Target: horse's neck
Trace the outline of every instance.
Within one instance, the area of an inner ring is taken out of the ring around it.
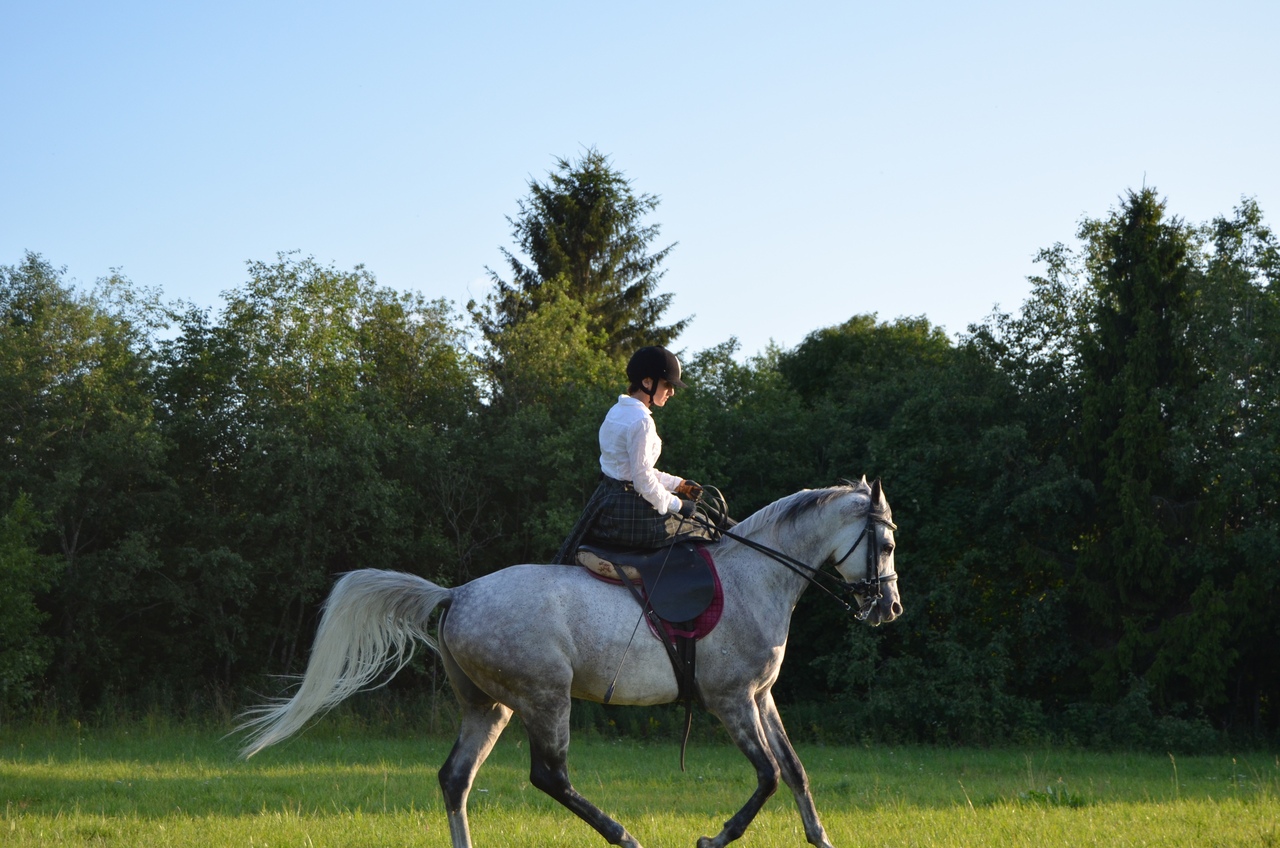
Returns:
[[[788,624],[791,611],[810,584],[810,579],[782,562],[736,541],[727,553],[733,561],[743,563],[739,573],[743,580],[742,590],[750,596],[752,608],[776,607]],[[775,516],[756,514],[734,529],[736,533],[775,550],[815,569],[823,564],[823,545],[825,536],[819,511],[815,510],[799,519],[793,524],[780,525]]]

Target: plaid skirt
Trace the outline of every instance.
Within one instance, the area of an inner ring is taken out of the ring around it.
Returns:
[[[718,537],[706,515],[696,511],[694,517],[685,517],[676,513],[660,514],[629,483],[604,476],[579,519],[557,553],[554,563],[575,564],[578,545],[587,543],[618,550],[634,550],[653,549],[683,541],[716,541]]]

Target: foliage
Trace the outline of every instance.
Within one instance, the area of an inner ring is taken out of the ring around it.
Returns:
[[[701,352],[684,362],[684,381],[689,385],[659,413],[664,442],[663,465],[673,473],[719,487],[727,497],[733,515],[742,518],[778,498],[814,483],[811,469],[797,461],[796,448],[806,437],[804,412],[799,398],[778,369],[781,352],[774,347],[741,363],[734,358],[740,346],[734,338],[725,343]]]
[[[32,681],[43,673],[48,663],[52,641],[40,633],[40,625],[48,617],[36,606],[36,596],[49,587],[53,577],[47,558],[39,556],[32,539],[41,528],[41,523],[31,507],[30,498],[23,494],[0,519],[0,610],[4,611],[0,618],[0,708],[19,707],[29,701],[33,694]]]
[[[824,691],[839,707],[845,726],[870,727],[889,738],[995,740],[1016,727],[1034,726],[1071,658],[1056,635],[1063,625],[1061,560],[1045,553],[1065,534],[1064,518],[1078,508],[1079,490],[1060,458],[1036,456],[1027,434],[1028,414],[1011,383],[970,348],[956,348],[920,318],[880,324],[863,315],[835,328],[812,334],[782,363],[805,402],[815,477],[837,456],[841,468],[883,475],[905,547],[898,555],[906,613],[900,622],[873,637],[820,596],[805,596],[792,631],[798,636],[802,686],[791,683],[788,669],[780,686],[794,699]]]
[[[879,475],[895,511],[904,616],[890,628],[866,629],[818,590],[800,599],[777,696],[805,739],[997,743],[1012,739],[1202,751],[1228,734],[1268,744],[1280,737],[1280,680],[1274,675],[1280,599],[1280,247],[1253,201],[1199,227],[1170,216],[1154,190],[1128,193],[1106,217],[1083,220],[1074,242],[1044,249],[1028,300],[1017,313],[996,313],[955,341],[921,317],[883,321],[865,314],[814,331],[795,347],[742,356],[736,340],[681,354],[688,386],[657,415],[665,470],[722,489],[739,519],[793,490]],[[116,273],[82,292],[37,254],[0,271],[0,697],[9,711],[63,710],[77,716],[151,709],[220,714],[264,687],[262,676],[301,670],[320,603],[337,573],[360,567],[397,568],[453,585],[511,563],[546,561],[579,515],[598,478],[597,426],[625,382],[622,364],[635,341],[673,341],[683,322],[661,327],[661,251],[649,252],[658,229],[642,220],[657,206],[594,151],[533,186],[512,229],[526,261],[509,254],[513,278],[465,319],[450,304],[383,288],[363,266],[343,271],[291,253],[252,263],[219,312],[168,304]],[[420,657],[393,684],[401,691],[443,697],[439,667]],[[667,725],[601,710],[587,724],[600,733],[619,721],[645,736]]]
[[[63,281],[61,271],[31,253],[19,266],[0,268],[0,427],[10,461],[0,467],[0,503],[13,503],[21,492],[29,496],[32,509],[46,518],[38,552],[59,559],[50,591],[47,635],[54,638],[57,688],[75,703],[87,692],[100,693],[116,683],[119,657],[112,649],[112,634],[133,629],[132,606],[112,607],[113,597],[131,588],[111,567],[125,555],[132,569],[146,570],[149,560],[127,557],[122,550],[143,551],[165,512],[171,490],[160,468],[164,449],[147,388],[149,376],[147,329],[134,323],[131,308],[113,311],[113,301],[96,294],[81,295]],[[99,288],[118,291],[129,283],[117,277]],[[142,298],[116,297],[114,303],[134,307]]]
[[[1140,692],[1155,720],[1207,722],[1257,733],[1274,724],[1275,689],[1262,669],[1275,618],[1257,605],[1274,605],[1277,574],[1275,460],[1280,450],[1268,411],[1276,404],[1275,347],[1280,336],[1276,300],[1277,246],[1255,203],[1246,200],[1233,215],[1196,229],[1167,216],[1153,189],[1129,194],[1108,218],[1083,222],[1079,252],[1060,246],[1041,255],[1050,272],[1037,283],[1020,319],[1001,315],[975,330],[969,342],[1035,401],[1038,450],[1063,455],[1085,484],[1085,509],[1058,544],[1069,580],[1075,670],[1061,681],[1071,710],[1092,715],[1115,709]]]
[[[293,668],[313,627],[315,608],[335,574],[358,567],[392,567],[421,572],[452,547],[435,505],[437,492],[432,485],[449,429],[463,425],[475,403],[475,374],[447,305],[382,289],[362,267],[346,273],[283,254],[273,263],[250,263],[250,280],[242,290],[231,292],[218,325],[199,313],[186,316],[180,337],[165,347],[157,382],[167,430],[193,450],[175,457],[174,474],[187,482],[182,491],[195,500],[177,515],[199,517],[198,526],[183,521],[171,530],[187,567],[222,575],[193,609],[218,611],[206,620],[225,682],[231,662],[251,659],[262,668]]]
[[[1174,445],[1176,462],[1195,469],[1199,486],[1192,566],[1200,576],[1192,596],[1193,612],[1180,635],[1187,642],[1194,642],[1192,672],[1196,680],[1212,684],[1211,703],[1228,714],[1233,724],[1259,731],[1265,723],[1275,723],[1280,684],[1274,673],[1276,635],[1280,632],[1280,478],[1280,296],[1280,243],[1264,222],[1255,202],[1245,199],[1230,218],[1218,217],[1201,230],[1209,252],[1193,296],[1193,320],[1188,334],[1202,379],[1190,401],[1191,409]],[[1216,649],[1227,651],[1227,656],[1213,656]]]

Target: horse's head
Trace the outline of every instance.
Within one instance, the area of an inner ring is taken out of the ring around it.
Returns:
[[[878,478],[869,487],[864,477],[854,488],[868,497],[868,506],[863,517],[863,523],[854,542],[835,565],[848,592],[852,594],[858,606],[857,616],[874,626],[893,621],[903,612],[894,560],[894,531],[896,527],[892,520],[892,513]]]

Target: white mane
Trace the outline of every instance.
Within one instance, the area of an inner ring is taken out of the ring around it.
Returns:
[[[856,510],[858,515],[866,514],[871,508],[870,498],[871,490],[864,480],[854,483],[820,489],[805,489],[780,499],[762,508],[749,516],[732,529],[735,534],[754,539],[767,535],[772,536],[775,528],[784,522],[793,522],[811,510],[852,494],[860,502]],[[741,545],[737,541],[726,537],[721,543],[725,550],[731,545]]]

